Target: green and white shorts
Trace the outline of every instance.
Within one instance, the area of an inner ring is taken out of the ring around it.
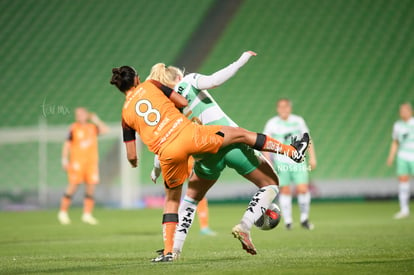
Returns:
[[[414,175],[414,161],[410,161],[397,157],[397,174],[398,176],[407,175]]]
[[[279,187],[287,186],[293,184],[309,184],[309,175],[308,170],[309,170],[308,166],[306,162],[298,163],[292,163],[276,162],[273,164],[279,178]]]
[[[195,160],[194,169],[195,174],[201,178],[211,180],[217,180],[224,169],[227,166],[234,169],[242,176],[250,173],[256,169],[260,164],[258,153],[248,146],[244,144],[239,143],[227,146],[221,149],[215,154],[206,154],[194,156]]]

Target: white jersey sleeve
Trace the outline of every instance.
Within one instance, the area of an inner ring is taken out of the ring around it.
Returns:
[[[392,134],[392,138],[393,140],[397,140],[398,142],[398,126],[397,121],[395,124],[394,122]]]
[[[191,73],[186,75],[185,75],[181,82],[183,82],[187,83],[196,88],[197,88],[197,86],[198,78],[202,75],[195,73]]]
[[[239,69],[246,64],[252,55],[248,52],[244,52],[239,59],[226,67],[216,72],[211,75],[204,75],[198,74],[196,78],[196,82],[193,86],[201,90],[206,89],[210,89],[219,86],[228,80],[233,76],[234,76]]]
[[[264,128],[263,133],[263,134],[267,135],[271,135],[272,133],[272,119],[271,119],[267,121]]]
[[[309,133],[309,129],[305,121],[302,117],[300,117],[299,126],[302,136],[305,133]]]

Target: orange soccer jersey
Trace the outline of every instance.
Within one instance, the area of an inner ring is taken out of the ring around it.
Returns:
[[[148,146],[149,150],[158,155],[164,179],[168,187],[174,187],[183,183],[188,178],[188,157],[193,154],[202,153],[216,153],[220,147],[223,141],[223,136],[215,134],[221,129],[221,126],[210,126],[196,125],[183,115],[168,98],[171,94],[172,90],[156,81],[152,80],[148,80],[137,86],[135,90],[128,93],[123,107],[122,116],[122,121],[124,132],[124,141],[134,140],[130,133],[132,131],[137,131],[143,142]]]
[[[163,145],[174,138],[185,126],[192,123],[176,109],[174,103],[170,101],[164,93],[157,87],[158,83],[154,81],[145,81],[136,88],[133,92],[129,93],[124,104],[122,114],[123,122],[133,129],[138,132],[143,142],[148,146],[149,150],[157,154]]]
[[[97,140],[98,130],[97,126],[91,123],[82,124],[76,122],[71,125],[70,132],[68,139],[70,142],[70,156],[68,176],[70,183],[77,184],[83,182],[92,183],[90,184],[98,183],[99,179],[98,174],[98,144]]]

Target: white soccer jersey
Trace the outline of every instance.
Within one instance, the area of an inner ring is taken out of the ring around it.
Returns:
[[[207,90],[221,85],[235,75],[240,68],[246,64],[251,57],[256,54],[250,52],[245,52],[234,62],[222,69],[210,75],[203,75],[196,73],[192,73],[187,75],[176,85],[175,90],[180,94],[186,98],[188,102],[188,106],[182,112],[191,119],[197,120],[205,125],[221,125],[237,127],[237,126],[223,111],[208,92]]]
[[[188,106],[184,108],[183,113],[190,119],[194,118],[198,118],[203,125],[220,125],[231,126],[235,127],[238,125],[228,117],[208,92],[207,90],[202,90],[198,88],[197,82],[200,75],[198,74],[192,73],[187,75],[176,85],[175,90],[180,94],[188,100]]]
[[[399,120],[394,124],[392,136],[393,140],[397,140],[399,144],[398,155],[399,158],[409,161],[414,161],[414,118],[411,118],[406,122],[402,120]]]
[[[300,137],[306,132],[310,132],[303,118],[297,115],[291,114],[287,120],[283,120],[278,116],[276,116],[267,121],[264,130],[264,134],[268,135],[278,140],[284,144],[291,144],[291,137],[296,136]],[[290,163],[294,163],[289,157],[282,155],[274,155],[274,160],[278,162]]]

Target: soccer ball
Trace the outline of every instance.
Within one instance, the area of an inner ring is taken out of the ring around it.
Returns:
[[[279,223],[281,219],[281,212],[278,206],[274,203],[272,203],[269,207],[269,208],[265,210],[261,217],[254,223],[256,227],[257,227],[262,230],[270,230],[276,227]]]

